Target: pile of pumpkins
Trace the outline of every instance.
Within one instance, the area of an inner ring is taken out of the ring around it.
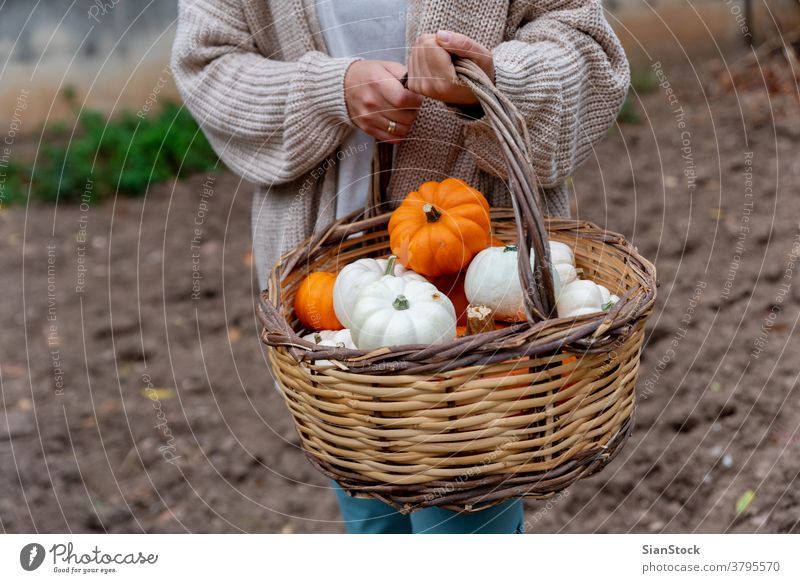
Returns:
[[[468,310],[477,305],[485,313],[490,313],[496,325],[525,320],[524,297],[518,274],[517,246],[504,244],[491,236],[489,206],[484,196],[461,180],[449,178],[441,182],[427,182],[409,194],[391,216],[388,226],[392,255],[386,259],[361,258],[347,265],[338,273],[313,272],[302,281],[295,296],[295,314],[304,327],[314,331],[303,339],[323,346],[354,348],[369,351],[382,347],[409,344],[445,344],[466,332]],[[606,310],[620,299],[603,286],[579,277],[572,250],[565,243],[550,241],[550,254],[559,317],[574,317]]]

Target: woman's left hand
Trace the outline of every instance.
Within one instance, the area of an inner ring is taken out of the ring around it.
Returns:
[[[419,37],[411,51],[408,62],[408,89],[416,93],[451,104],[466,105],[475,105],[478,101],[469,87],[458,80],[452,61],[453,55],[473,61],[494,81],[494,65],[491,51],[463,34],[440,30],[437,34],[426,34]]]

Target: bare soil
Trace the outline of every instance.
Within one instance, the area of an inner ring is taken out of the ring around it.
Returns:
[[[343,532],[332,492],[299,452],[299,441],[279,395],[272,390],[253,313],[257,290],[250,251],[250,187],[225,171],[213,178],[213,195],[201,206],[206,176],[155,186],[143,198],[108,201],[101,205],[15,208],[0,214],[0,261],[5,272],[0,312],[6,331],[0,338],[3,411],[0,423],[0,525],[5,532]],[[768,99],[765,94],[710,94],[684,66],[665,70],[677,100],[670,104],[664,88],[643,97],[644,123],[613,130],[574,178],[577,215],[624,234],[658,265],[661,286],[641,366],[635,431],[623,451],[607,469],[548,502],[527,502],[528,532],[800,532],[800,407],[797,383],[800,348],[796,334],[800,289],[795,283],[800,235],[800,121],[795,98]],[[755,493],[750,505],[737,514],[736,503],[749,489]],[[195,264],[203,279],[192,279]]]

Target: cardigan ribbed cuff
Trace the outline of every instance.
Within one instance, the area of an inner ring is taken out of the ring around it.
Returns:
[[[322,53],[313,51],[306,54],[299,60],[301,67],[297,81],[300,91],[301,102],[305,113],[309,119],[324,126],[345,124],[353,127],[348,111],[345,96],[344,79],[349,66],[361,58],[333,58]]]

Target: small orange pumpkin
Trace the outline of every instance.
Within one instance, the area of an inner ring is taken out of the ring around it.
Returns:
[[[333,305],[333,290],[337,275],[329,272],[314,272],[305,278],[301,283],[295,296],[294,309],[299,320],[305,327],[315,330],[339,330],[344,328],[336,316]]]
[[[391,250],[401,264],[427,277],[456,273],[467,266],[474,256],[490,245],[490,221],[489,206],[484,196],[461,180],[452,177],[440,182],[425,182],[417,190],[410,193],[393,213],[388,224]]]

